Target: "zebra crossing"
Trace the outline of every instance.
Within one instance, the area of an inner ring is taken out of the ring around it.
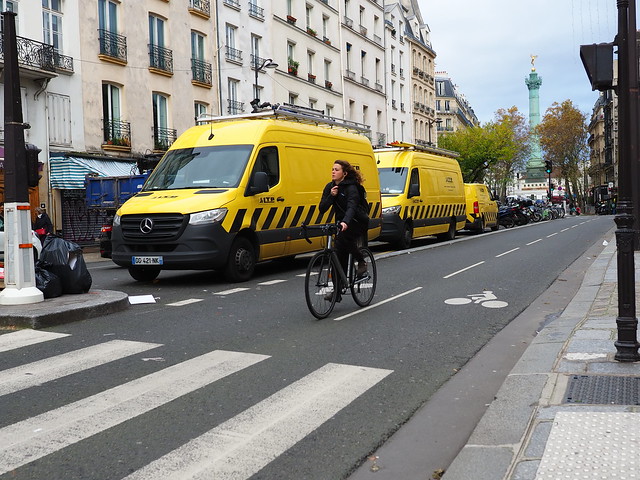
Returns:
[[[257,399],[254,405],[130,474],[126,479],[135,480],[155,479],[247,479],[316,429],[392,372],[384,369],[329,363],[284,387],[263,400]],[[263,354],[220,350],[215,350],[164,368],[158,363],[157,371],[0,428],[0,475],[16,471],[34,461],[90,438],[231,375],[240,373],[272,357]],[[109,362],[133,360],[134,356],[152,350],[157,354],[161,344],[119,340],[111,340],[16,367],[0,371],[0,397],[36,386],[46,388],[48,382],[92,369],[94,373]],[[34,347],[43,342],[60,340],[68,335],[48,332],[19,331],[0,335],[0,352]]]

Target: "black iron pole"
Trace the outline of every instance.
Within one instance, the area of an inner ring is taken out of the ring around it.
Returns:
[[[4,203],[29,203],[27,180],[27,172],[24,134],[24,130],[27,126],[23,123],[22,108],[20,93],[20,85],[15,21],[16,13],[12,12],[2,12],[4,25],[3,38],[4,64],[4,88],[5,136],[4,142],[5,150],[5,159],[4,163],[5,175],[4,180],[5,184],[4,197]]]
[[[620,148],[619,169],[619,198],[615,220],[616,226],[618,294],[617,340],[615,344],[617,351],[615,359],[622,362],[634,362],[640,360],[638,352],[637,329],[635,290],[634,241],[634,221],[632,195],[631,163],[637,157],[631,138],[637,126],[631,123],[634,118],[637,123],[637,116],[631,113],[633,108],[630,104],[630,88],[637,89],[637,62],[631,63],[635,49],[635,27],[633,31],[633,48],[630,48],[629,34],[630,18],[629,0],[617,0],[618,18],[618,34],[616,40],[618,48],[618,89],[619,143]]]

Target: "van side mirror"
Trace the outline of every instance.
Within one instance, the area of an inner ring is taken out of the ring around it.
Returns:
[[[246,192],[246,196],[252,196],[260,193],[264,193],[269,191],[268,176],[266,172],[259,172],[254,173],[251,179]]]
[[[420,194],[419,184],[410,184],[409,188],[408,197],[409,198],[416,197],[414,196],[419,196]]]

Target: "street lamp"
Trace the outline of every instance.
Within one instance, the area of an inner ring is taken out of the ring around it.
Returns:
[[[262,59],[258,56],[254,56],[255,81],[254,84],[255,99],[250,103],[253,107],[253,112],[256,112],[260,108],[267,105],[260,105],[259,92],[258,75],[259,71],[265,68],[275,68],[279,65],[271,60],[273,59]],[[259,64],[260,60],[263,62]]]
[[[427,121],[429,125],[429,138],[428,143],[431,147],[433,145],[431,135],[431,130],[434,123],[439,125],[442,123],[442,119],[438,118],[434,119],[427,119]]]

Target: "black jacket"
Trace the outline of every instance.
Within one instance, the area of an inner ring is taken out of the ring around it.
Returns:
[[[51,221],[47,213],[42,213],[40,216],[36,217],[35,221],[33,225],[33,230],[37,230],[43,228],[47,234],[53,233],[53,226]]]
[[[361,200],[357,182],[351,178],[347,177],[338,184],[338,195],[334,196],[331,195],[331,190],[335,185],[334,181],[329,182],[324,188],[319,207],[320,212],[324,213],[333,205],[336,218],[336,220],[346,223],[350,229],[356,226],[366,230],[368,227],[368,217],[365,221],[363,214],[360,210]]]

